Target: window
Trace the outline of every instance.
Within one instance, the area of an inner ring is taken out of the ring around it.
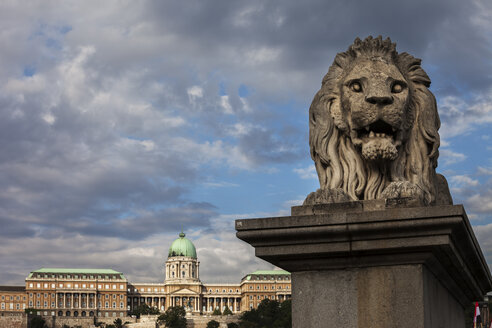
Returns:
[[[48,288],[48,284],[46,282],[44,285],[44,288]]]
[[[1,309],[5,309],[5,303],[2,302],[1,305]]]
[[[182,276],[184,279],[185,275],[185,271],[182,271]]]
[[[33,283],[29,283],[29,287],[32,288],[33,287]]]
[[[51,288],[55,288],[55,284],[53,282],[51,285]]]
[[[37,283],[37,288],[40,288],[41,286],[41,284],[39,283]]]
[[[124,306],[123,302],[120,302],[120,308],[124,308]]]
[[[75,288],[79,288],[79,285],[77,284],[75,284]]]
[[[109,285],[105,285],[105,289],[109,289]]]
[[[86,288],[86,284],[82,284],[82,288]]]
[[[116,308],[116,302],[113,302],[112,306],[113,304],[113,308]]]
[[[116,285],[114,284],[113,283],[112,288],[113,290],[117,289]]]
[[[109,302],[105,302],[105,307],[108,308],[109,306]]]
[[[16,309],[19,310],[20,309],[20,305],[18,302],[16,305]]]

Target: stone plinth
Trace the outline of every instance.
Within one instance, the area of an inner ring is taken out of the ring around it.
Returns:
[[[476,300],[482,300],[484,294],[492,289],[492,277],[462,205],[420,207],[405,198],[293,207],[292,216],[241,220],[236,221],[237,236],[255,247],[256,256],[292,273],[293,328],[328,327],[392,328],[397,327],[464,327],[464,307]]]

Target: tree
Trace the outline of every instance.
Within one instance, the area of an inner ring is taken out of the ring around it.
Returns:
[[[220,324],[219,322],[215,320],[212,320],[207,323],[206,328],[219,328]]]
[[[213,315],[222,315],[222,314],[219,308],[218,307],[216,308],[215,309],[212,314]]]
[[[118,319],[115,319],[113,323],[114,323],[115,328],[123,328],[123,323],[121,319],[120,318],[116,318]]]
[[[225,315],[231,315],[233,314],[231,310],[229,309],[227,305],[226,305],[224,310],[222,314]]]
[[[233,322],[231,323],[229,323],[227,324],[227,328],[239,328],[239,325],[237,323]]]
[[[138,319],[141,315],[155,315],[160,314],[160,312],[156,307],[152,307],[144,303],[136,307],[130,314],[133,315],[137,316]]]
[[[31,328],[45,328],[47,327],[45,321],[42,317],[38,316],[34,316],[31,320],[30,325]]]
[[[289,300],[282,303],[268,299],[264,299],[260,304],[257,309],[253,309],[245,312],[241,315],[239,325],[240,328],[261,328],[265,327],[274,328],[292,328],[291,309],[291,301]]]
[[[186,313],[183,307],[179,306],[174,306],[176,307],[169,307],[166,311],[165,313],[160,315],[157,320],[159,324],[163,324],[168,328],[186,328],[186,321],[185,317]]]

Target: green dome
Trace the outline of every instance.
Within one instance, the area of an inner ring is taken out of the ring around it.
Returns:
[[[195,246],[193,244],[189,239],[185,238],[185,233],[181,232],[179,235],[179,238],[174,241],[169,249],[168,257],[172,257],[181,256],[190,257],[195,259],[197,258]]]

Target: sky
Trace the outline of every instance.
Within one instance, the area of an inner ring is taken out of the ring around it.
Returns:
[[[473,0],[359,1],[348,0],[270,1],[191,0],[183,1],[53,1],[49,0],[27,1],[0,0],[0,243],[0,285],[22,285],[29,272],[43,267],[108,268],[123,272],[131,282],[162,282],[169,246],[182,229],[196,246],[203,282],[237,282],[249,272],[274,267],[255,257],[253,248],[235,237],[234,219],[290,215],[290,206],[301,204],[305,196],[319,187],[308,145],[308,108],[337,52],[345,51],[355,38],[382,35],[397,43],[397,50],[418,57],[432,81],[431,89],[437,99],[441,122],[441,144],[438,171],[447,177],[455,205],[463,203],[488,263],[492,265],[492,1]]]

